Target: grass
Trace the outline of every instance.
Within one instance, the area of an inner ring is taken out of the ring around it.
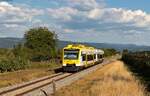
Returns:
[[[52,61],[47,61],[35,62],[31,62],[30,67],[29,65],[29,69],[47,69],[52,70],[61,66],[61,65],[58,61],[50,60]]]
[[[133,76],[131,72],[129,72],[127,68],[125,66],[121,61],[116,61],[112,63],[111,63],[96,71],[86,76],[80,80],[79,80],[73,84],[70,85],[62,88],[56,92],[56,96],[144,96],[146,95],[145,88],[139,81],[136,77]]]
[[[0,73],[0,88],[8,86],[17,84],[25,82],[39,78],[45,76],[50,75],[54,73],[54,69],[61,66],[60,64],[57,64],[53,62],[48,62],[48,61],[46,62],[32,62],[28,69],[24,70],[17,71],[11,72]]]

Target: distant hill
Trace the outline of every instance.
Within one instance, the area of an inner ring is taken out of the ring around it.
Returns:
[[[120,50],[127,49],[133,51],[139,51],[146,50],[150,50],[150,46],[139,46],[132,44],[116,44],[102,43],[94,43],[80,42],[63,41],[59,41],[58,44],[58,48],[62,48],[67,45],[70,44],[74,44],[78,43],[91,46],[98,48],[113,48],[120,51]],[[0,38],[0,48],[13,48],[13,46],[24,41],[22,38]]]
[[[81,42],[77,42],[63,41],[59,41],[59,45],[58,43],[59,47],[59,48],[63,48],[65,46],[69,44],[74,44],[78,43],[91,46],[98,48],[113,48],[120,51],[124,49],[127,49],[131,51],[141,51],[145,50],[146,51],[150,51],[150,46],[140,46],[132,44],[116,44],[102,43],[93,43]]]
[[[0,38],[0,48],[13,48],[13,46],[21,42],[23,42],[23,39],[21,38]]]

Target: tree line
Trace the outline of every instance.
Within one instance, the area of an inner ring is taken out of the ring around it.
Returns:
[[[140,70],[144,69],[142,70],[150,69],[150,51],[135,52],[129,52],[126,50],[125,49],[122,56],[122,60],[127,64],[129,64],[133,66],[142,69]],[[146,70],[149,72],[150,74],[150,70]]]

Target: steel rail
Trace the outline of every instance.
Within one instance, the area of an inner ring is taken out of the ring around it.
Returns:
[[[40,88],[50,84],[53,82],[52,80],[48,82],[37,87],[35,87],[27,91],[17,94],[15,95],[17,96],[21,96],[28,93]],[[70,73],[70,74],[57,79],[55,79],[53,80],[58,81],[70,76],[74,74],[72,73]]]
[[[35,84],[49,79],[62,75],[64,73],[59,73],[55,75],[54,75],[41,79],[28,83],[20,86],[17,86],[17,87],[6,90],[5,90],[1,92],[0,91],[0,96],[1,96],[10,92],[16,91],[17,90],[21,88],[22,88]]]

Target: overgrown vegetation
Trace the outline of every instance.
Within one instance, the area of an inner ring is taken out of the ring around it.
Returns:
[[[45,61],[50,63],[54,58],[56,59],[56,55],[57,51],[56,49],[57,39],[57,35],[53,32],[48,30],[48,28],[44,27],[40,27],[38,28],[33,28],[26,32],[26,34],[24,36],[25,42],[14,46],[14,48],[10,49],[0,49],[0,72],[7,72],[19,70],[33,67],[34,68],[36,66],[40,66],[38,65],[42,63],[38,63],[37,65],[30,65],[33,64],[35,62],[43,62]],[[55,63],[51,63],[52,64],[57,64]],[[43,66],[45,65],[44,63]]]
[[[140,77],[143,77],[141,78],[147,86],[147,88],[150,92],[150,51],[135,52],[129,52],[126,50],[124,50],[123,54],[122,59],[129,67],[130,69]]]
[[[12,50],[8,49],[7,51],[7,49],[3,50],[4,49],[0,50],[6,53],[4,54],[1,53],[0,64],[0,72],[3,72],[14,71],[27,68],[29,64],[29,61],[22,56],[18,56],[20,55],[16,56],[14,55]]]
[[[104,48],[101,50],[104,50],[104,54],[105,52],[104,57],[114,56],[112,55],[114,55],[118,53],[115,49],[113,49],[109,48],[111,49],[106,48],[108,49]]]

